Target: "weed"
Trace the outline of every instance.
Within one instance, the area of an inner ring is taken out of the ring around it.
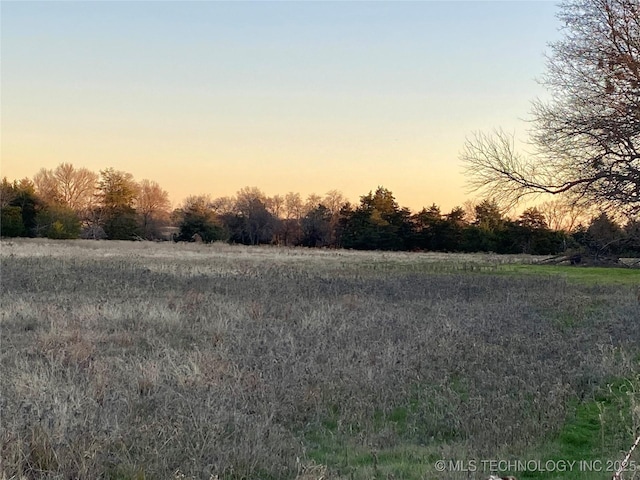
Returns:
[[[639,307],[636,298],[637,278],[601,270],[579,272],[513,263],[533,261],[526,257],[357,252],[199,245],[27,240],[14,243],[9,256],[0,251],[3,302],[1,316],[0,397],[2,462],[0,476],[50,479],[67,478],[310,479],[351,478],[462,478],[459,472],[435,472],[433,464],[439,458],[495,458],[501,455],[582,458],[611,458],[631,445],[638,422]]]

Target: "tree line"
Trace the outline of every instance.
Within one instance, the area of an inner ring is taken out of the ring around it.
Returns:
[[[188,197],[179,208],[171,211],[167,193],[157,183],[147,180],[136,182],[130,174],[109,168],[97,174],[65,163],[52,170],[43,169],[32,178],[11,182],[3,179],[0,194],[1,223],[0,232],[3,236],[44,236],[55,238],[161,239],[215,241],[219,240],[247,244],[271,244],[364,249],[556,254],[567,249],[585,250],[598,255],[637,255],[640,250],[640,7],[635,0],[563,0],[558,18],[564,25],[562,38],[550,45],[546,73],[541,82],[549,90],[549,101],[535,100],[532,105],[530,154],[516,152],[514,136],[497,129],[493,134],[478,132],[466,141],[461,156],[470,186],[488,199],[443,213],[435,204],[416,213],[398,205],[391,191],[382,187],[361,196],[358,203],[352,204],[335,190],[322,197],[311,194],[305,201],[296,193],[268,197],[257,188],[243,188],[233,197],[212,199],[205,195]],[[527,196],[554,195],[557,199],[526,210],[516,218],[507,218],[500,206],[512,206]]]
[[[130,240],[221,241],[250,245],[267,244],[371,250],[388,250],[557,254],[568,249],[587,249],[614,255],[639,255],[640,223],[636,220],[616,221],[604,211],[588,219],[560,200],[525,209],[517,218],[508,218],[495,200],[487,199],[475,204],[468,202],[445,213],[435,204],[414,213],[398,204],[392,192],[382,186],[360,197],[359,202],[352,205],[340,192],[333,190],[322,196],[311,194],[305,200],[298,192],[269,197],[256,187],[245,187],[232,197],[211,198],[207,195],[190,196],[172,211],[167,192],[155,182],[146,179],[138,182],[128,173],[109,168],[96,173],[64,163],[52,170],[42,169],[33,178],[10,182],[5,177],[0,186],[0,235],[7,237],[23,236],[62,239],[78,238]]]

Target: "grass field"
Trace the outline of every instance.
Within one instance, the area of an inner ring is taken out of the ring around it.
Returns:
[[[640,274],[639,270],[540,266],[533,257],[514,256],[360,252],[209,245],[81,241],[1,241],[0,478],[57,479],[385,479],[481,479],[496,469],[521,479],[606,479],[634,440],[640,424]]]

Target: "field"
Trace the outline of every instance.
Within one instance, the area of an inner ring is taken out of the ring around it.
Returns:
[[[533,257],[362,252],[211,245],[83,241],[3,240],[0,245],[2,291],[0,370],[0,478],[5,479],[373,479],[481,479],[496,469],[523,479],[607,479],[632,444],[640,427],[640,274],[637,270],[539,266]],[[625,478],[633,478],[634,462]]]

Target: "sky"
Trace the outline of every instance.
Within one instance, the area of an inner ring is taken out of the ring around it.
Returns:
[[[268,195],[298,192],[304,196],[336,189],[353,201],[381,185],[392,191],[400,205],[416,210],[436,202],[445,212],[474,196],[467,189],[459,156],[467,136],[500,127],[525,139],[531,100],[546,94],[537,81],[544,73],[548,44],[561,36],[556,2],[494,1],[489,2],[427,1],[328,1],[192,2],[112,1],[42,2],[0,1],[1,174],[10,180],[33,176],[40,168],[54,168],[63,161],[98,172],[108,167],[132,173],[137,180],[155,180],[168,192],[175,207],[188,195],[208,194],[214,197],[232,195],[244,186],[257,186]]]

